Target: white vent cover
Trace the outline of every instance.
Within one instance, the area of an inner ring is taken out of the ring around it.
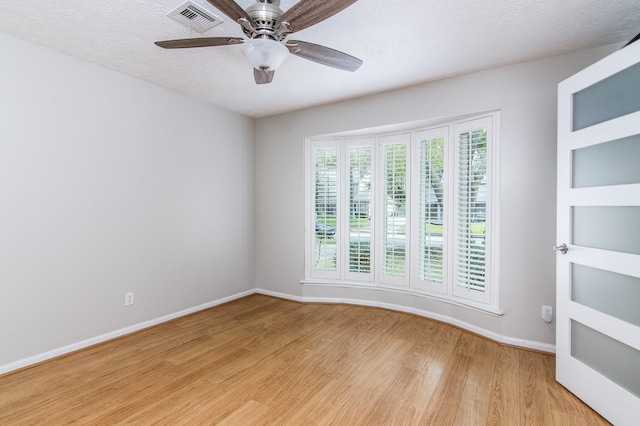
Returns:
[[[201,7],[188,0],[166,15],[176,21],[199,33],[203,33],[212,28],[222,23],[222,19],[210,12],[206,11]]]

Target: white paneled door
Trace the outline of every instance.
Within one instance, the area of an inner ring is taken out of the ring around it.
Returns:
[[[558,207],[557,246],[557,380],[611,422],[617,425],[640,425],[640,41],[616,52],[559,84],[558,125]]]

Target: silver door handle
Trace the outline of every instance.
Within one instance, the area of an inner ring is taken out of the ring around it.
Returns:
[[[569,250],[566,244],[564,243],[561,244],[561,245],[553,247],[553,248],[556,252],[560,252],[562,254],[566,254],[568,251]]]

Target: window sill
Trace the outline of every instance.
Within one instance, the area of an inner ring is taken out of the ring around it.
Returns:
[[[433,300],[448,304],[453,306],[460,307],[476,311],[493,316],[498,317],[503,316],[505,312],[495,307],[467,300],[461,298],[423,291],[417,289],[396,287],[372,282],[344,281],[321,280],[315,279],[307,279],[299,281],[301,285],[328,287],[355,288],[405,294]]]

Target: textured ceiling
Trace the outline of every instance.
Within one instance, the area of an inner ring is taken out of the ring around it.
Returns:
[[[331,47],[362,59],[365,64],[354,73],[337,70],[292,56],[277,70],[273,84],[255,85],[251,67],[236,46],[167,50],[155,46],[153,41],[204,36],[243,36],[239,26],[204,0],[192,0],[198,5],[224,19],[224,23],[200,35],[165,16],[183,0],[119,0],[101,1],[79,0],[0,0],[0,32],[68,54],[179,92],[194,96],[252,117],[259,117],[383,91],[470,72],[586,48],[628,41],[640,31],[640,0],[361,0],[329,19],[294,34],[293,38]],[[281,0],[281,7],[285,12],[298,0]],[[255,0],[237,0],[244,9]]]

